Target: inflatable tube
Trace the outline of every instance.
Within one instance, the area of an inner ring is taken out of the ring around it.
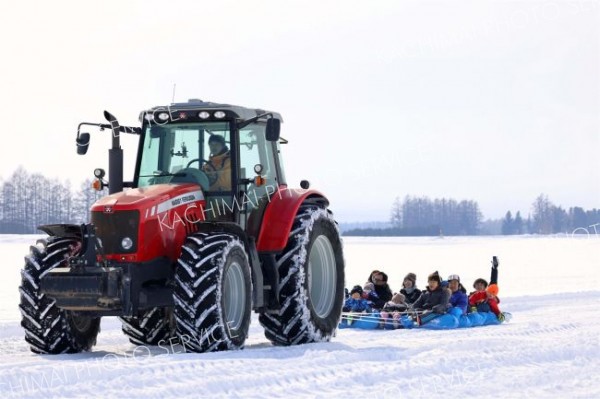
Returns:
[[[373,330],[379,328],[380,322],[381,321],[379,313],[370,313],[372,314],[356,315],[346,315],[342,314],[342,319],[339,325],[339,329],[350,328],[356,328],[368,330]]]
[[[467,316],[470,322],[472,327],[482,326],[484,323],[486,319],[482,314],[475,312],[473,313],[469,313]]]
[[[483,325],[495,325],[500,324],[500,322],[495,314],[491,312],[484,312],[480,314],[484,317],[484,321]]]
[[[445,329],[454,329],[458,327],[459,323],[458,319],[453,315],[448,313],[434,318],[431,320],[421,325],[420,327],[426,329],[442,330]]]
[[[400,323],[404,329],[411,329],[415,327],[416,327],[415,322],[410,316],[406,315],[402,315],[400,318]]]
[[[372,314],[361,316],[357,321],[356,319],[355,326],[356,328],[369,329],[376,329],[379,327],[380,321],[380,314],[378,313],[372,313]]]
[[[393,330],[399,328],[400,324],[399,320],[395,322],[392,316],[391,315],[385,319],[385,321],[384,322],[382,318],[383,325],[383,329],[388,330]]]
[[[458,328],[468,328],[473,326],[471,322],[471,321],[467,315],[463,315],[457,320],[459,321]]]
[[[453,307],[449,309],[447,313],[452,314],[454,317],[459,318],[464,314],[463,310],[457,307]]]
[[[384,321],[379,312],[368,314],[342,314],[342,319],[339,325],[339,329],[354,328],[368,330],[383,329],[390,330],[399,328],[408,329],[419,328],[435,330],[443,330],[459,328],[465,328],[489,325],[497,325],[502,323],[498,319],[492,312],[476,312],[465,315],[455,316],[460,309],[453,308],[452,313],[447,313],[439,316],[432,314],[424,317],[421,326],[417,326],[411,315],[404,314],[399,318],[398,323],[394,323],[391,315]],[[505,321],[509,321],[513,316],[509,313],[504,311]]]

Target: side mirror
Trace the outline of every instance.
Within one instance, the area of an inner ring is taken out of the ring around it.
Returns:
[[[80,133],[76,140],[77,148],[77,154],[81,155],[85,155],[86,154],[89,147],[90,139],[90,134],[88,133]]]
[[[266,139],[269,141],[275,141],[279,140],[280,134],[280,127],[281,121],[275,118],[271,118],[267,120],[266,131]]]

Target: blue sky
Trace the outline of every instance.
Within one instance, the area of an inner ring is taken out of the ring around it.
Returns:
[[[88,156],[76,157],[74,139],[78,121],[102,121],[102,111],[107,108],[125,124],[136,124],[139,110],[170,103],[175,82],[177,102],[193,98],[275,110],[284,115],[283,136],[291,141],[284,151],[288,182],[296,187],[303,178],[328,195],[341,221],[387,220],[394,197],[410,194],[478,200],[485,217],[500,217],[509,209],[527,214],[534,198],[544,191],[556,205],[600,207],[600,10],[597,2],[530,1],[526,2],[277,1],[69,2],[60,1],[47,4],[25,1],[9,3],[0,17],[0,44],[4,52],[0,70],[0,93],[5,143],[0,149],[0,176],[7,178],[18,165],[75,183],[92,176],[93,167],[106,166],[110,136],[95,133]],[[127,178],[132,173],[136,147],[131,139],[124,142]]]

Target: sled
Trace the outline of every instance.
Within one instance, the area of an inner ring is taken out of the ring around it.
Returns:
[[[420,325],[415,323],[414,316],[418,312],[402,314],[398,321],[394,322],[391,316],[386,319],[381,318],[380,312],[368,313],[361,313],[343,312],[338,328],[342,329],[346,329],[350,328],[368,330],[385,329],[410,329],[417,328],[435,330],[446,330],[460,328],[467,328],[491,325],[497,325],[509,322],[512,318],[512,314],[508,312],[504,312],[505,320],[501,322],[493,312],[476,312],[458,316],[458,318],[456,313],[448,313],[435,317]]]

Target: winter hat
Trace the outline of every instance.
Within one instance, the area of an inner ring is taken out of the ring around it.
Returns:
[[[432,281],[430,280],[437,281],[439,283],[441,283],[441,279],[439,275],[438,271],[435,271],[435,272],[429,275],[428,277],[428,281]]]
[[[215,134],[214,134],[210,136],[208,142],[210,143],[217,142],[223,144],[221,145],[225,145],[225,138],[222,136]]]
[[[460,277],[458,275],[454,274],[453,274],[451,275],[447,278],[448,283],[449,282],[453,280],[457,280],[460,284]]]
[[[488,284],[486,280],[482,278],[479,278],[475,280],[473,284],[473,288],[475,288],[475,287],[478,283],[482,283],[486,289],[487,288]]]
[[[409,280],[411,281],[413,286],[416,286],[416,278],[417,278],[416,274],[412,273],[408,273],[404,278],[404,280]]]
[[[487,287],[486,291],[492,295],[495,296],[497,296],[499,291],[499,286],[498,288],[497,284],[491,284]]]
[[[350,296],[351,296],[355,293],[359,293],[362,297],[363,291],[362,287],[359,286],[361,285],[355,285],[350,292]]]
[[[405,302],[405,297],[404,295],[400,293],[395,293],[397,294],[394,294],[391,300],[393,303],[397,304],[401,304]]]
[[[369,282],[370,283],[365,284],[363,288],[366,291],[373,291],[374,289],[374,284]]]

